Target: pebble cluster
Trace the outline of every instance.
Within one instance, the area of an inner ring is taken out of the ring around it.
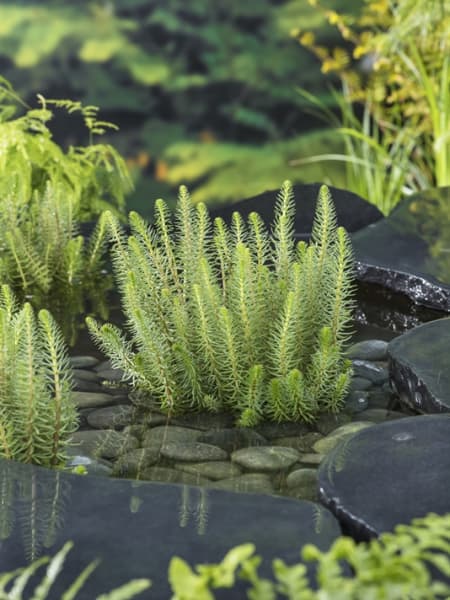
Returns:
[[[251,429],[234,427],[232,415],[226,414],[195,414],[170,419],[156,411],[139,416],[139,409],[134,405],[122,380],[122,371],[111,368],[110,363],[91,356],[75,356],[71,358],[75,383],[74,399],[80,414],[79,429],[74,435],[68,467],[84,466],[88,474],[203,486],[234,491],[274,494],[317,501],[317,468],[326,455],[340,442],[360,430],[385,421],[409,416],[390,389],[387,365],[387,342],[380,340],[368,340],[354,344],[347,350],[347,357],[353,361],[354,375],[343,411],[336,415],[324,414],[314,424],[294,423],[266,423]]]

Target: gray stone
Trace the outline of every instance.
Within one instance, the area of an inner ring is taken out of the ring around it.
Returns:
[[[114,430],[89,430],[87,431],[79,431],[72,434],[71,438],[71,442],[77,446],[77,453],[95,457],[96,458],[99,456],[106,458],[115,458],[128,451],[137,448],[138,444],[137,439]]]
[[[315,429],[324,436],[335,430],[339,427],[351,421],[351,415],[341,412],[336,414],[330,413],[321,414],[314,424]]]
[[[243,428],[223,428],[202,433],[198,438],[198,441],[220,447],[227,452],[230,453],[243,447],[267,445],[267,440],[254,430]]]
[[[304,487],[317,488],[317,470],[310,468],[301,468],[293,471],[289,474],[286,480],[286,484],[288,488]]]
[[[215,430],[232,427],[234,420],[232,413],[213,413],[203,412],[180,416],[178,416],[172,420],[172,424],[204,431]]]
[[[368,408],[386,408],[392,403],[393,395],[391,391],[386,390],[384,386],[374,390],[369,391],[368,402]]]
[[[381,220],[372,226],[351,236],[356,262],[356,272],[358,279],[376,283],[406,295],[416,303],[450,312],[450,263],[448,259],[448,248],[450,244],[449,223],[450,187],[425,190],[403,199],[387,218]]]
[[[207,479],[199,475],[185,472],[175,469],[160,467],[148,467],[141,472],[139,479],[144,480],[168,483],[173,483],[189,485],[205,485],[211,482]]]
[[[119,399],[118,398],[106,393],[97,392],[93,392],[75,391],[72,395],[73,401],[78,408],[98,408],[113,405],[119,403]]]
[[[107,359],[102,361],[97,361],[97,363],[94,367],[94,369],[96,372],[104,370],[113,369],[110,359]]]
[[[122,382],[124,375],[124,371],[121,369],[115,369],[112,368],[108,369],[96,370],[97,375],[102,379],[113,382]]]
[[[373,387],[373,382],[369,379],[362,377],[354,376],[351,381],[349,388],[349,392],[356,391],[362,391],[367,390]]]
[[[346,424],[337,429],[328,436],[316,442],[313,447],[316,452],[320,454],[327,454],[342,441],[347,439],[363,429],[373,426],[372,422],[355,421],[355,422]]]
[[[130,477],[134,478],[138,477],[143,470],[157,463],[160,457],[159,447],[148,447],[146,448],[138,448],[121,455],[115,464],[113,469],[114,475],[124,477]]]
[[[153,428],[157,426],[162,425],[167,426],[173,422],[169,422],[168,416],[164,414],[156,412],[147,412],[147,411],[141,415],[137,412],[136,419],[148,428]]]
[[[277,423],[267,422],[257,426],[253,429],[269,441],[276,438],[284,437],[288,437],[305,434],[311,431],[311,427],[303,422],[289,422]]]
[[[231,460],[246,469],[254,471],[276,471],[285,470],[300,460],[300,453],[293,449],[279,446],[263,446],[257,447],[241,449],[232,453]]]
[[[450,412],[450,377],[449,360],[450,338],[450,318],[448,317],[424,324],[398,337],[389,344],[388,350],[390,361],[391,383],[393,383],[402,403],[423,413]]]
[[[387,348],[388,344],[385,340],[373,339],[371,340],[367,340],[355,343],[348,348],[346,352],[346,356],[351,359],[356,359],[377,361],[378,360],[382,361],[387,360]]]
[[[302,451],[304,446],[302,436],[288,436],[284,437],[276,438],[271,440],[271,445],[276,446],[280,446],[292,448],[298,451]],[[266,445],[268,445],[266,441]]]
[[[81,380],[89,381],[97,383],[99,382],[99,378],[96,372],[92,370],[82,369],[73,369],[73,374],[76,379]]]
[[[300,458],[300,462],[302,465],[311,466],[316,466],[320,465],[324,458],[324,454],[310,453],[303,453]]]
[[[223,480],[208,484],[208,486],[217,489],[227,490],[240,493],[254,493],[271,494],[275,491],[269,476],[259,473],[248,473],[241,476]]]
[[[397,411],[393,411],[381,408],[371,408],[362,412],[357,415],[358,419],[362,419],[365,421],[375,423],[381,423],[385,421],[393,420],[407,417],[408,415]]]
[[[133,418],[133,407],[129,405],[118,405],[92,410],[87,417],[87,421],[90,426],[99,429],[122,429],[127,425],[131,425]]]
[[[74,385],[73,389],[76,391],[89,392],[98,393],[102,393],[103,389],[100,384],[93,381],[89,381],[85,379],[79,379],[74,376]]]
[[[190,462],[219,461],[225,460],[228,458],[228,454],[219,447],[208,444],[197,442],[183,441],[185,442],[164,442],[160,448],[161,455],[172,460]]]
[[[386,382],[389,378],[389,373],[387,369],[379,366],[371,362],[357,359],[352,361],[353,371],[356,376],[365,378],[370,380],[375,385],[381,385]]]
[[[96,358],[92,356],[71,356],[70,361],[72,368],[84,369],[94,367],[99,364],[100,361]]]
[[[188,463],[184,462],[175,464],[175,468],[187,472],[200,475],[201,477],[205,477],[212,480],[218,480],[227,479],[240,476],[241,474],[241,469],[236,464],[225,461],[209,461],[211,462]]]
[[[196,430],[182,427],[168,425],[170,426],[157,426],[150,429],[145,433],[142,439],[142,444],[144,447],[154,445],[155,443],[166,444],[172,442],[193,442],[197,440],[201,432]]]
[[[369,392],[365,391],[353,391],[348,394],[345,400],[344,410],[350,414],[360,413],[368,408],[369,404]]]
[[[318,440],[323,439],[323,435],[317,432],[310,432],[300,437],[298,441],[297,448],[300,452],[306,453],[312,451],[313,446]]]

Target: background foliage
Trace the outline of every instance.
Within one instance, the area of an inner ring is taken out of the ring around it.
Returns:
[[[196,0],[187,3],[182,0],[118,0],[107,2],[77,3],[18,1],[7,0],[0,5],[0,70],[28,100],[39,90],[49,97],[75,98],[85,103],[103,106],[106,118],[119,124],[124,134],[122,138],[114,137],[114,142],[141,176],[132,206],[149,215],[154,197],[174,198],[174,186],[190,182],[194,199],[207,199],[210,203],[239,198],[279,186],[279,181],[287,177],[295,182],[327,179],[335,185],[343,184],[340,167],[331,165],[325,173],[322,166],[289,167],[289,160],[323,148],[341,148],[328,134],[301,135],[316,129],[319,123],[303,111],[304,101],[294,89],[300,84],[328,102],[333,102],[319,71],[316,59],[288,36],[293,26],[317,26],[321,17],[305,2],[297,0],[263,0],[245,3],[233,0],[224,3]],[[64,121],[54,123],[54,130],[67,142],[73,140],[64,131]],[[352,5],[350,0],[331,0],[333,7],[340,10]],[[323,36],[338,39],[334,28],[325,26]],[[252,176],[244,180],[242,173],[250,170]],[[258,185],[247,183],[260,180]]]

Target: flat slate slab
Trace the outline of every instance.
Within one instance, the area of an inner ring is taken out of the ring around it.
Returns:
[[[450,415],[431,415],[410,417],[373,426],[361,431],[335,448],[323,461],[318,470],[319,496],[324,505],[330,509],[340,521],[344,532],[359,540],[367,540],[384,532],[393,530],[396,525],[408,523],[414,518],[422,517],[432,512],[442,515],[448,513],[450,508]]]
[[[405,294],[417,304],[450,312],[450,187],[426,190],[401,201],[389,216],[352,235],[358,279],[379,284],[392,290]]]
[[[450,340],[450,318],[443,318],[422,325],[398,337],[389,343],[388,350],[390,376],[402,402],[424,413],[450,412],[450,364],[449,360]]]
[[[338,225],[345,227],[348,232],[355,232],[383,218],[383,214],[372,204],[353,193],[343,189],[328,186],[332,196],[336,211]],[[230,205],[211,209],[210,213],[213,218],[219,216],[229,223],[234,211],[239,211],[245,221],[251,212],[258,212],[268,227],[273,223],[274,208],[279,190],[272,190]],[[312,184],[299,184],[293,186],[296,207],[294,227],[296,239],[308,239],[311,232],[319,190],[322,184],[317,182]]]
[[[205,489],[187,485],[163,484],[74,475],[0,459],[0,488],[2,492],[2,540],[0,546],[0,572],[16,569],[43,555],[53,554],[71,539],[74,545],[52,590],[51,598],[60,598],[63,592],[92,560],[99,558],[100,564],[87,581],[80,594],[81,598],[92,599],[134,578],[148,577],[153,581],[148,597],[158,599],[171,597],[167,577],[169,561],[177,554],[191,564],[219,562],[231,547],[252,541],[264,559],[260,571],[264,578],[272,575],[272,559],[279,556],[289,564],[298,562],[300,548],[306,543],[313,543],[323,550],[329,547],[340,533],[338,523],[331,513],[318,504],[278,497],[235,493],[221,490]],[[239,597],[246,597],[244,584],[232,591]]]

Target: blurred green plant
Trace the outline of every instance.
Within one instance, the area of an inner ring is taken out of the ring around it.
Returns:
[[[144,392],[141,402],[149,406],[157,400],[160,409],[170,414],[191,410],[230,410],[237,414],[240,426],[252,426],[262,420],[314,420],[322,411],[338,411],[350,383],[351,365],[343,356],[342,349],[351,319],[352,299],[352,252],[345,229],[337,227],[334,209],[328,189],[324,185],[320,190],[310,246],[301,241],[296,246],[293,237],[294,202],[291,183],[286,181],[281,189],[276,205],[273,229],[269,236],[259,215],[252,213],[247,226],[237,212],[229,229],[220,217],[214,220],[214,232],[204,203],[193,205],[186,188],[181,187],[174,225],[167,207],[161,199],[155,202],[155,226],[151,229],[137,213],[129,213],[132,236],[126,239],[112,213],[106,214],[113,246],[113,262],[131,340],[127,340],[118,328],[110,324],[101,326],[90,317],[86,321],[93,338],[116,366],[122,368],[133,385]]]
[[[128,157],[137,177],[155,175],[159,186],[166,185],[165,197],[175,179],[166,151],[173,157],[173,143],[214,143],[216,163],[210,157],[201,179],[180,179],[198,188],[192,197],[223,201],[231,197],[235,200],[276,187],[284,176],[296,181],[325,180],[319,167],[306,167],[301,171],[282,164],[283,173],[274,173],[273,154],[283,149],[283,142],[296,138],[305,127],[309,130],[315,125],[302,114],[302,101],[295,92],[294,85],[301,84],[322,96],[328,95],[314,67],[315,59],[289,38],[288,32],[298,18],[306,26],[317,21],[317,13],[307,5],[296,0],[263,0],[250,4],[231,0],[224,5],[203,0],[171,0],[163,4],[158,0],[121,0],[72,4],[7,1],[0,5],[0,54],[4,59],[4,72],[27,97],[34,88],[46,89],[53,95],[82,98],[85,103],[99,105],[114,114],[113,121],[123,118],[127,131],[115,141],[122,153]],[[230,155],[228,145],[245,144],[245,153],[261,185],[246,187],[251,178],[232,188],[221,185],[216,176],[225,165],[223,155]],[[261,142],[278,143],[273,153],[260,151]],[[340,10],[352,3],[348,0],[331,0]],[[327,181],[340,175],[337,167]],[[208,146],[198,160],[210,151]]]
[[[430,566],[434,567],[442,579],[450,577],[450,515],[440,516],[431,514],[424,518],[415,520],[409,525],[398,525],[393,533],[382,533],[380,538],[367,543],[356,544],[351,538],[341,537],[324,553],[312,544],[304,546],[301,553],[302,562],[290,566],[278,558],[273,561],[274,581],[260,577],[258,573],[262,558],[255,554],[254,544],[246,544],[232,548],[219,564],[198,565],[195,572],[182,558],[174,557],[169,566],[169,578],[174,594],[171,600],[215,600],[214,589],[234,587],[238,578],[249,582],[250,587],[247,591],[248,600],[274,600],[280,596],[293,600],[358,600],[362,599],[381,600],[446,600],[450,593],[450,586],[430,574]],[[315,585],[312,589],[304,562],[311,563],[315,566]],[[346,572],[350,568],[353,574]]]
[[[348,161],[351,169],[351,182],[355,185],[355,175],[365,181],[363,185],[369,192],[368,199],[380,206],[385,213],[391,210],[401,195],[429,187],[450,185],[450,0],[431,2],[427,0],[396,2],[366,0],[359,15],[355,17],[324,8],[315,0],[310,0],[310,4],[319,9],[327,20],[339,30],[345,43],[345,47],[327,48],[316,41],[313,32],[293,31],[304,47],[309,48],[322,63],[322,72],[335,74],[341,79],[343,96],[340,102],[343,126],[337,130],[343,135],[348,151],[357,153],[345,156],[321,157]],[[362,124],[354,117],[352,103],[362,103],[364,108]],[[350,44],[354,51],[347,49]]]
[[[27,597],[31,600],[48,600],[53,597],[52,587],[63,568],[67,556],[73,546],[73,542],[68,542],[52,557],[42,557],[26,567],[7,573],[0,573],[0,600],[27,600],[23,594],[29,583],[43,566],[47,565],[45,574],[35,586],[33,591],[29,590],[32,596],[27,593]],[[151,583],[149,579],[135,579],[109,592],[97,596],[95,600],[128,600],[135,597],[142,592],[150,587]],[[63,593],[59,600],[74,600],[79,597],[79,593],[88,578],[98,565],[98,561],[93,561],[79,574],[73,582]]]
[[[72,382],[68,355],[62,335],[48,310],[40,310],[36,319],[31,304],[26,303],[20,308],[9,287],[3,284],[0,289],[0,342],[2,350],[0,358],[0,456],[9,459],[52,467],[63,465],[66,459],[66,451],[70,438],[77,425],[77,412],[72,400]]]

